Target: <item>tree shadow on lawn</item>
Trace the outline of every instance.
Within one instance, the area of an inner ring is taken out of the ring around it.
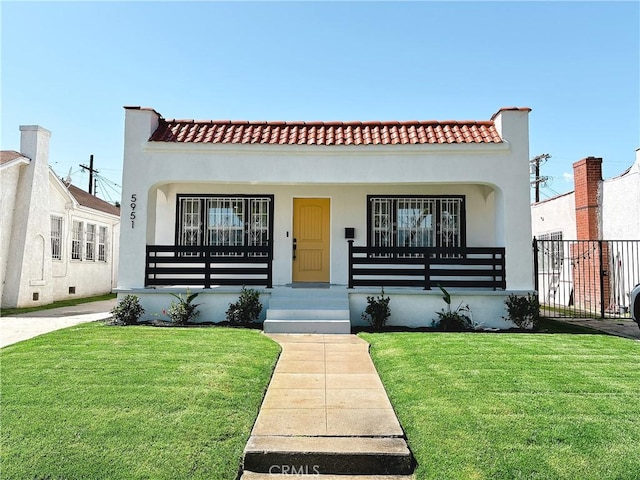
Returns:
[[[259,322],[244,324],[232,324],[227,321],[217,323],[211,322],[205,322],[189,323],[180,325],[167,320],[152,320],[138,321],[137,323],[129,325],[115,321],[112,319],[105,320],[105,325],[110,326],[144,326],[166,328],[209,328],[213,327],[218,328],[231,328],[246,329],[263,330],[263,323]]]
[[[530,334],[576,334],[599,335],[613,335],[606,332],[583,326],[563,322],[543,317],[536,329],[532,330],[517,328],[494,330],[469,330],[458,332],[445,332],[432,327],[417,327],[385,326],[379,330],[375,330],[369,326],[360,326],[352,327],[352,333],[356,334],[361,332],[366,333],[418,332],[429,333],[491,333],[496,334],[507,333],[511,334],[515,333]]]
[[[503,333],[542,334],[576,334],[599,335],[614,335],[609,333],[583,326],[568,323],[547,318],[541,318],[538,328],[531,330],[516,328],[497,330],[469,330],[462,332],[449,332],[453,333],[490,333],[499,334]],[[131,326],[145,326],[163,328],[233,328],[263,330],[263,322],[258,322],[239,325],[225,321],[217,323],[211,322],[202,322],[180,325],[164,320],[147,320],[138,322]],[[366,333],[391,333],[404,332],[427,333],[447,333],[432,327],[383,326],[381,330],[376,330],[369,326],[354,326],[351,330],[351,334]],[[127,326],[108,319],[105,324],[109,326]]]

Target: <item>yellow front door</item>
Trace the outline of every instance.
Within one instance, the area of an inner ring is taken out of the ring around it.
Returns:
[[[293,228],[294,255],[293,264],[293,282],[330,282],[330,198],[294,198]]]

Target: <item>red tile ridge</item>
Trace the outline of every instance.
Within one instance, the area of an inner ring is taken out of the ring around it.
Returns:
[[[158,127],[150,137],[149,141],[234,144],[309,145],[397,145],[471,143],[501,143],[502,139],[497,131],[493,120],[439,120],[339,121],[270,121],[165,119],[161,117]]]

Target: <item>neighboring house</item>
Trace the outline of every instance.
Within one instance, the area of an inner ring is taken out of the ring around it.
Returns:
[[[0,243],[1,307],[6,308],[37,306],[68,298],[92,296],[111,292],[116,284],[120,221],[118,208],[59,179],[48,165],[50,131],[38,126],[21,126],[21,152],[2,151],[0,167],[0,212],[1,216]]]
[[[295,287],[328,287],[347,299],[351,324],[360,324],[367,296],[379,292],[382,285],[391,297],[392,325],[426,326],[444,305],[438,284],[454,292],[454,309],[461,300],[470,305],[476,321],[495,328],[510,325],[502,319],[507,294],[533,291],[529,191],[528,108],[502,108],[488,121],[329,122],[257,122],[166,120],[153,109],[126,106],[123,187],[124,205],[118,286],[119,297],[132,292],[140,297],[149,318],[163,311],[171,300],[169,293],[184,292],[186,287],[200,291],[201,320],[221,322],[230,301],[236,300],[240,285],[260,286],[268,322],[274,298],[294,293]]]
[[[540,296],[543,303],[579,307],[588,311],[627,311],[629,304],[629,292],[640,281],[640,148],[633,164],[620,176],[602,180],[602,159],[593,157],[585,158],[573,164],[575,190],[532,205],[532,233],[544,246],[539,255],[539,270],[538,279]]]

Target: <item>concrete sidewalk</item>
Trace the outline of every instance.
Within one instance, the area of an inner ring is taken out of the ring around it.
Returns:
[[[283,349],[249,440],[245,448],[243,479],[275,478],[275,474],[287,475],[303,472],[307,474],[337,475],[342,479],[355,474],[361,478],[383,478],[379,475],[392,475],[384,478],[406,478],[413,470],[413,458],[409,450],[401,427],[369,355],[367,342],[354,335],[292,334],[269,334]]]
[[[107,319],[111,316],[110,311],[117,303],[116,299],[85,303],[74,306],[51,309],[41,310],[13,316],[0,316],[0,348],[59,329],[68,327],[83,323]]]
[[[577,318],[552,318],[554,320],[590,328],[612,335],[635,340],[640,340],[640,329],[637,323],[630,319],[599,319]]]

